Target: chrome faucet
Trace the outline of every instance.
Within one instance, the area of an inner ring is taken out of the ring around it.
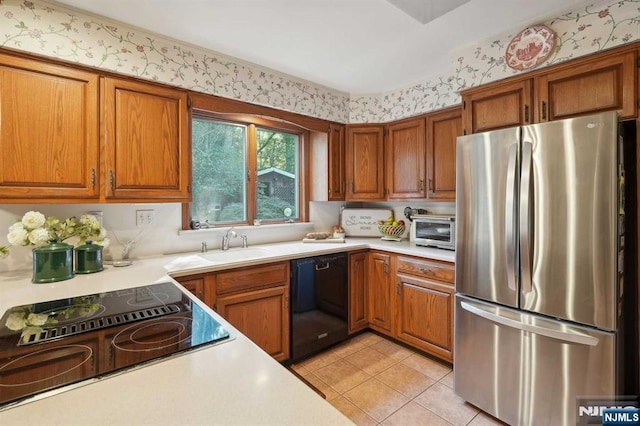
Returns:
[[[248,246],[248,242],[246,233],[241,235],[242,242],[242,246],[243,248],[247,248]]]
[[[222,250],[224,250],[225,251],[229,249],[229,241],[231,237],[236,238],[237,234],[234,230],[233,232],[233,227],[231,227],[222,238]]]
[[[208,252],[208,246],[206,242],[202,242],[201,245],[201,252],[204,253]]]

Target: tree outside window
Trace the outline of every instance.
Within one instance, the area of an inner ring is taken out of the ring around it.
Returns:
[[[194,117],[192,121],[192,142],[193,198],[190,211],[191,219],[217,224],[252,223],[254,218],[268,222],[300,219],[300,134],[257,126],[250,124],[227,122],[206,117]]]

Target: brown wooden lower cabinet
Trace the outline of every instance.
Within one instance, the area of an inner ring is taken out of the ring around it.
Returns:
[[[285,361],[290,357],[289,270],[289,262],[276,262],[263,265],[237,268],[228,270],[174,278],[214,310],[246,336],[278,361]]]
[[[392,308],[391,297],[392,275],[392,255],[383,253],[373,252],[369,254],[368,276],[367,281],[369,327],[373,329],[387,334],[391,332],[392,328]]]
[[[396,312],[397,317],[395,331],[396,338],[418,348],[452,362],[454,357],[452,351],[453,345],[453,329],[451,321],[453,317],[453,301],[454,291],[453,287],[417,277],[402,274],[398,274],[396,285]]]
[[[353,253],[349,255],[349,312],[348,331],[350,334],[367,328],[368,324],[368,315],[367,288],[366,284],[367,278],[368,256],[367,252],[361,252],[357,253]]]
[[[287,360],[290,355],[289,272],[289,262],[280,262],[257,266],[241,268],[215,273],[214,284],[215,300],[211,302],[215,310],[241,332],[277,360],[282,361]]]
[[[206,277],[203,275],[198,276],[180,277],[174,279],[180,283],[186,289],[196,296],[199,300],[205,301],[204,290],[205,292],[205,281]]]
[[[349,254],[349,309],[348,330],[351,334],[368,328],[396,339],[452,363],[453,345],[453,326],[454,266],[450,263],[377,251],[357,251]],[[185,287],[210,306],[236,328],[278,361],[287,361],[290,355],[289,262],[276,262],[267,264],[175,278]]]
[[[397,256],[396,263],[395,292],[395,322],[394,333],[396,338],[411,345],[448,361],[453,362],[453,331],[454,287],[454,265],[450,263],[404,256]]]
[[[289,291],[288,285],[240,293],[231,295],[219,296],[216,305],[218,313],[251,340],[280,362],[289,359],[289,324],[290,320],[288,307]]]
[[[369,328],[394,338],[449,362],[453,362],[453,332],[454,266],[450,263],[379,252],[371,252],[368,259],[369,263],[365,286],[367,291]],[[360,278],[351,271],[352,285]]]
[[[37,350],[35,346],[23,346],[23,354],[12,352],[12,359],[0,359],[0,365],[4,366],[0,375],[3,386],[0,386],[0,400],[4,401],[19,397],[28,393],[42,391],[44,382],[45,388],[54,388],[66,383],[83,380],[87,375],[94,374],[99,368],[98,349],[100,340],[94,336],[88,337],[83,336],[67,339],[58,346]]]

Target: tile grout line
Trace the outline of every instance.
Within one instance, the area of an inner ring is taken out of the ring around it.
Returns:
[[[306,370],[322,383],[335,392],[336,396],[331,400],[326,400],[330,403],[341,398],[350,404],[376,424],[381,426],[388,419],[396,413],[406,407],[410,402],[414,402],[420,407],[448,424],[452,423],[418,402],[417,398],[437,383],[447,388],[453,389],[442,381],[452,372],[451,367],[411,349],[398,344],[374,333],[365,333],[355,337],[363,336],[356,341],[345,345],[354,347],[339,347],[343,344],[337,345],[325,352],[310,358],[299,365]],[[374,418],[345,394],[373,379],[387,387],[399,395],[408,399],[380,421]],[[379,376],[399,364],[429,379],[432,383],[413,397],[407,395],[382,381]],[[320,370],[339,361],[343,361],[368,376],[365,380],[343,391],[339,391],[316,374]],[[368,348],[380,356],[380,362],[386,361],[392,364],[373,374],[368,372],[348,358]],[[424,358],[450,370],[437,379],[403,362],[414,355]],[[392,355],[382,352],[372,346],[385,341],[401,349],[407,350],[409,354],[401,358],[397,358]],[[308,361],[307,365],[324,356],[336,358],[325,364],[312,370],[303,365]],[[477,412],[466,424],[471,423],[481,412]]]

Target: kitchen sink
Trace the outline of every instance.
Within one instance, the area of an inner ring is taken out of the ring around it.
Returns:
[[[205,253],[199,254],[199,256],[209,261],[216,263],[230,263],[256,259],[266,257],[273,256],[275,253],[265,249],[257,247],[251,247],[249,248],[236,248],[225,251],[219,250],[212,251]]]

